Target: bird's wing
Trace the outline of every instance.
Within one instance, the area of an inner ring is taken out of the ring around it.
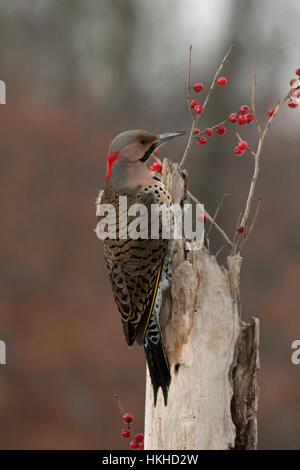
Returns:
[[[156,240],[162,242],[159,247],[152,249],[155,251],[154,256],[147,240],[128,240],[125,246],[130,254],[126,260],[118,261],[120,251],[122,251],[122,246],[105,247],[105,256],[115,300],[120,312],[126,340],[129,345],[133,344],[137,334],[141,329],[145,330],[151,313],[160,273],[162,263],[167,247],[167,240]]]
[[[123,240],[118,238],[114,240],[108,239],[104,240],[104,253],[113,291],[114,297],[120,313],[126,340],[129,346],[134,343],[137,334],[141,342],[152,310],[163,260],[167,250],[168,244],[168,240],[160,238],[158,239],[139,239],[135,240],[130,238]],[[153,202],[153,197],[150,191],[146,193],[137,194],[134,198],[134,202],[141,202],[148,206]],[[117,219],[117,235],[119,228]],[[155,191],[157,186],[155,182]]]

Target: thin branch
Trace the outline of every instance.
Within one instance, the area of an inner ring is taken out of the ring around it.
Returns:
[[[216,260],[217,259],[219,255],[220,255],[224,248],[224,245],[222,245],[216,253],[215,256]]]
[[[289,99],[290,93],[288,93],[277,105],[272,116],[268,120],[262,134],[259,138],[257,149],[255,155],[255,164],[254,171],[247,200],[244,212],[241,223],[241,226],[245,227],[246,223],[247,223],[252,204],[253,197],[257,181],[260,167],[260,160],[262,148],[264,141],[266,135],[274,119],[277,115],[282,105]]]
[[[198,137],[201,135],[205,134],[205,130],[201,131],[199,129],[199,132],[195,132],[196,130],[196,128],[194,128],[193,137],[199,138]],[[220,126],[225,124],[227,121],[226,119],[221,122],[210,127],[212,129],[214,129]]]
[[[256,128],[257,126],[258,135],[261,136],[262,134],[261,128],[257,117],[256,114],[255,98],[256,88],[256,65],[254,65],[253,79],[252,92],[252,112],[255,118]]]
[[[246,240],[247,240],[253,229],[259,212],[260,211],[261,203],[261,198],[259,198],[257,202],[257,203],[254,216],[251,224],[249,228],[246,233],[246,234],[241,244],[239,252],[243,247]]]
[[[207,211],[205,209],[205,214],[210,221],[215,227],[217,230],[223,237],[230,246],[233,247],[233,244],[228,237],[222,228],[218,226],[218,225],[213,219]],[[195,202],[198,204],[201,204],[199,200],[189,191],[187,191],[187,195]]]
[[[124,413],[124,409],[118,394],[114,394],[114,398],[116,399],[121,415],[125,414]]]
[[[188,69],[187,74],[187,99],[190,113],[192,117],[192,123],[190,132],[187,144],[181,161],[179,166],[180,170],[184,165],[189,154],[190,149],[195,126],[197,119],[198,119],[193,113],[190,106],[190,85],[191,63],[191,53],[192,47],[190,44],[189,49]],[[228,51],[222,61],[222,62],[216,72],[210,87],[203,105],[203,111],[205,110],[214,88],[218,77],[230,54],[234,46],[235,45],[231,45]]]
[[[256,156],[255,152],[251,149],[248,146],[246,150],[255,158]],[[235,134],[237,138],[240,142],[243,141],[243,140],[239,134],[239,133],[236,132]]]
[[[203,105],[203,110],[205,110],[213,91],[218,77],[220,73],[228,59],[234,47],[234,45],[231,45],[228,51],[222,61],[219,67],[216,72],[210,87]]]
[[[214,223],[215,223],[217,217],[220,210],[221,209],[226,198],[230,196],[226,193],[225,193],[220,201],[217,202],[217,206],[213,219],[213,223],[211,222],[206,234],[206,238],[208,238]]]
[[[192,118],[193,121],[195,118],[192,109],[190,105],[190,93],[191,85],[190,81],[191,73],[191,60],[192,46],[191,44],[189,45],[188,62],[187,80],[186,87],[186,95],[187,105]]]
[[[233,256],[235,255],[237,251],[237,247],[239,234],[237,230],[240,225],[242,217],[242,213],[240,212],[237,219],[234,236],[232,249],[231,254]]]
[[[184,167],[183,166],[186,160],[190,150],[193,134],[195,126],[196,121],[194,118],[193,120],[189,136],[186,148],[183,155],[182,159],[179,166],[180,169]]]

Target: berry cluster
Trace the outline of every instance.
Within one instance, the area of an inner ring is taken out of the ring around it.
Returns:
[[[240,114],[236,112],[231,113],[229,116],[229,121],[232,123],[237,123],[242,126],[243,125],[248,124],[255,120],[255,118],[254,114],[250,112],[250,108],[246,105],[242,105],[240,109]]]
[[[288,106],[293,109],[298,107],[298,106],[300,102],[300,78],[292,78],[290,81],[291,91],[290,89],[289,95]],[[270,108],[268,112],[268,117],[272,117],[275,112],[275,108]],[[300,77],[300,66],[295,72],[298,77]]]
[[[196,115],[201,115],[203,112],[203,107],[196,99],[192,99],[190,103],[190,106]],[[193,89],[195,93],[201,93],[204,88],[204,85],[200,82],[194,84]],[[222,87],[226,85],[227,85],[228,81],[226,77],[220,77],[217,81],[218,85]]]
[[[123,416],[123,422],[127,424],[127,427],[121,430],[121,435],[124,439],[128,439],[133,436],[132,429],[132,424],[134,420],[133,414],[129,413],[125,413]],[[137,449],[143,450],[144,448],[144,435],[141,433],[136,433],[133,440],[129,443],[130,448],[134,450],[139,450]]]
[[[202,114],[203,110],[203,106],[195,99],[193,99],[190,104],[191,108],[194,110],[195,114],[199,115]]]
[[[202,145],[206,144],[207,140],[206,137],[210,137],[214,135],[214,131],[218,136],[222,136],[226,133],[227,129],[224,125],[218,125],[211,128],[207,128],[203,131],[199,131],[201,130],[197,128],[194,128],[193,135],[196,136],[201,134],[205,134],[204,135],[197,138],[197,140],[198,144]]]
[[[292,88],[290,92],[290,99],[288,102],[288,106],[291,108],[297,108],[300,102],[300,79],[298,78],[294,78],[290,80],[290,85]],[[300,77],[300,66],[295,72],[298,77]]]
[[[240,156],[244,154],[244,153],[248,148],[248,143],[245,141],[240,141],[236,147],[235,146],[234,153],[239,156]]]

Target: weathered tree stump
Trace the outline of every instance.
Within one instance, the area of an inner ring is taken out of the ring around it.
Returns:
[[[151,382],[147,372],[145,424],[145,449],[183,450],[188,449],[255,449],[257,444],[257,428],[256,421],[258,388],[257,383],[259,332],[259,322],[255,318],[250,325],[241,322],[240,313],[239,278],[242,260],[238,254],[227,259],[227,269],[220,266],[214,256],[205,247],[197,251],[185,251],[185,240],[176,240],[172,265],[173,274],[169,291],[165,293],[163,306],[160,317],[163,335],[171,368],[172,380],[169,391],[168,404],[165,408],[161,391],[159,391],[157,404],[154,408]],[[172,196],[174,203],[183,204],[186,199],[186,173],[181,171],[177,165],[165,159],[162,177]]]

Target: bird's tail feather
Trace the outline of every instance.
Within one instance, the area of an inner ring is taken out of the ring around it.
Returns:
[[[165,406],[167,406],[168,394],[168,390],[171,380],[170,369],[163,342],[161,335],[159,335],[158,341],[154,342],[150,340],[144,340],[144,348],[154,393],[154,406],[156,406],[158,390],[161,387],[163,393]]]

